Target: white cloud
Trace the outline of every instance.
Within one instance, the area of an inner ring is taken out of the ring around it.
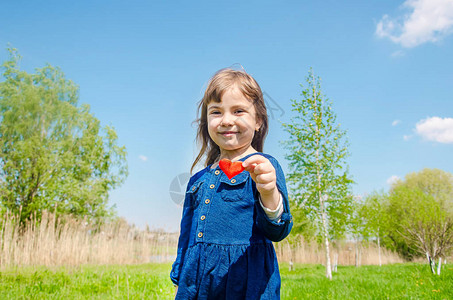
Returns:
[[[387,179],[386,183],[391,186],[398,181],[402,179],[400,177],[396,175],[393,175]]]
[[[390,55],[395,58],[396,58],[405,56],[405,52],[400,50],[394,52]]]
[[[411,139],[412,137],[412,135],[404,135],[403,137],[404,141],[407,141]]]
[[[401,120],[395,120],[392,122],[392,126],[395,126],[401,123]]]
[[[414,47],[427,42],[436,42],[453,32],[453,0],[406,0],[402,6],[411,12],[393,19],[387,15],[384,15],[377,25],[376,30],[377,37],[388,38],[395,43],[400,44],[404,47],[409,48]]]
[[[416,124],[416,133],[424,138],[424,139],[441,143],[453,143],[453,118],[430,117],[426,119],[422,120]]]
[[[148,160],[148,157],[143,155],[139,155],[139,159],[145,162]]]

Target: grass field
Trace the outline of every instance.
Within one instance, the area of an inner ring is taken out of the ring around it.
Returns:
[[[394,264],[396,265],[370,266],[364,266],[357,268],[353,266],[338,267],[338,272],[333,274],[333,281],[325,279],[325,268],[320,265],[298,265],[296,271],[290,272],[282,264],[281,268],[282,278],[282,288],[281,293],[282,299],[453,299],[453,265],[447,265],[440,276],[432,275],[427,264]]]
[[[38,268],[24,267],[0,271],[0,299],[7,299],[173,299],[174,288],[168,277],[171,265],[167,264],[153,264],[106,266],[86,266],[66,268],[59,267],[51,268],[38,267]],[[286,264],[281,264],[282,286],[281,295],[283,299],[453,299],[453,265],[447,265],[443,268],[441,276],[431,274],[427,265],[419,264],[402,264],[378,266],[364,266],[357,268],[352,266],[340,267],[331,282],[324,277],[324,267],[320,265],[296,265],[296,271],[289,271]]]

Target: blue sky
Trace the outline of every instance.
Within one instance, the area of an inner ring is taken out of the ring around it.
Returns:
[[[270,131],[264,150],[276,157],[287,172],[285,153],[279,142],[288,137],[279,122],[288,122],[292,115],[290,99],[300,98],[301,88],[310,67],[322,78],[324,94],[331,100],[341,126],[348,131],[351,156],[348,162],[355,181],[354,193],[361,195],[389,187],[389,180],[428,167],[453,172],[453,25],[453,0],[375,1],[231,1],[220,3],[209,1],[186,2],[180,1],[84,1],[0,1],[0,61],[7,59],[6,48],[9,42],[23,57],[21,68],[31,71],[48,63],[61,68],[68,77],[80,86],[80,102],[90,104],[92,113],[105,125],[113,125],[119,136],[119,143],[127,147],[130,174],[124,185],[111,193],[111,203],[116,205],[118,213],[134,224],[178,230],[182,207],[176,205],[169,192],[172,181],[179,178],[172,188],[177,190],[197,153],[194,141],[196,128],[191,124],[196,117],[196,106],[211,75],[219,69],[238,63],[254,76],[268,96],[268,103],[279,110],[270,119]]]

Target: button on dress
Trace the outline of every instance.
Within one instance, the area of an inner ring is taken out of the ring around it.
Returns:
[[[289,208],[285,178],[281,167],[275,158],[267,154],[257,152],[246,156],[239,160],[243,161],[252,155],[261,155],[269,159],[276,171],[278,189],[282,196],[284,210],[279,221],[270,220],[259,203],[259,193],[248,171],[244,171],[230,179],[218,167],[213,169],[209,166],[192,176],[189,181],[185,197],[181,227],[176,260],[173,264],[170,277],[174,284],[178,285],[177,299],[280,299],[280,287],[281,283],[277,259],[272,241],[280,241],[288,235],[292,226],[292,219]]]

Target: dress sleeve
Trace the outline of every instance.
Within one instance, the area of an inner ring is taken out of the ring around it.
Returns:
[[[265,236],[272,241],[277,242],[283,240],[290,232],[293,225],[289,205],[288,196],[285,177],[282,169],[280,165],[276,159],[269,155],[265,155],[266,158],[268,158],[274,167],[276,172],[277,183],[277,187],[282,197],[283,203],[283,212],[279,220],[271,220],[260,205],[256,205],[257,213],[256,223],[258,228],[263,231]]]
[[[178,242],[177,255],[176,259],[172,266],[172,269],[170,273],[170,278],[175,285],[179,285],[179,278],[183,260],[184,260],[185,253],[188,247],[191,225],[193,214],[193,207],[191,199],[188,195],[187,191],[194,181],[193,177],[189,181],[186,191],[183,209],[181,222],[180,229],[180,234]]]
[[[278,205],[276,209],[272,210],[264,206],[261,200],[261,198],[259,195],[259,202],[261,206],[264,210],[266,214],[269,218],[270,220],[275,221],[275,220],[279,221],[281,216],[283,212],[283,200],[281,193],[279,193],[279,200]]]

